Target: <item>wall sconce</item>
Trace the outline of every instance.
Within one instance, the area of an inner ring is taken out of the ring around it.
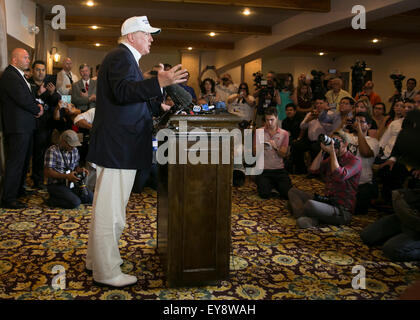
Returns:
[[[59,62],[61,57],[59,53],[58,54],[58,49],[56,47],[52,47],[50,51],[50,55],[53,57],[54,62]]]

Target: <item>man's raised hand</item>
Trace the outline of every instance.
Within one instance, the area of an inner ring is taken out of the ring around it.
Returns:
[[[165,71],[163,69],[163,65],[160,64],[162,68],[161,69],[158,73],[158,78],[159,84],[161,88],[174,84],[176,84],[185,82],[186,78],[187,78],[188,74],[186,69],[182,69],[182,65],[180,63],[169,70]]]

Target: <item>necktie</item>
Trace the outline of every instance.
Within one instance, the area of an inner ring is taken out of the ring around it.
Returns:
[[[86,81],[85,86],[86,92],[88,92],[89,88],[89,83],[87,82]]]
[[[67,75],[69,79],[71,84],[73,84],[72,76],[71,73],[68,73]]]

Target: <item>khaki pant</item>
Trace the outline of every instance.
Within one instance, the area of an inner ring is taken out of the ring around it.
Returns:
[[[95,281],[100,281],[109,280],[121,274],[120,266],[123,262],[120,256],[119,247],[119,240],[125,227],[126,219],[126,208],[134,182],[136,170],[109,169],[98,166],[96,168],[97,178],[94,196],[86,260],[86,267],[93,270],[93,277]]]

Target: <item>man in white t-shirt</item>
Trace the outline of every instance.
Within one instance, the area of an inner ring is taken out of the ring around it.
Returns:
[[[71,95],[72,84],[78,81],[80,79],[71,71],[72,67],[72,62],[71,58],[68,57],[64,59],[63,64],[63,68],[59,73],[58,71],[57,76],[56,87],[58,92],[62,95]]]
[[[361,159],[362,165],[362,170],[356,198],[356,205],[354,214],[366,214],[368,210],[371,200],[377,198],[378,194],[378,189],[377,185],[373,180],[373,172],[372,167],[379,150],[379,143],[377,139],[368,136],[368,131],[371,127],[372,121],[368,114],[364,112],[356,113],[355,122],[353,126],[356,132],[353,134],[343,132],[348,138],[349,143],[348,150]]]

